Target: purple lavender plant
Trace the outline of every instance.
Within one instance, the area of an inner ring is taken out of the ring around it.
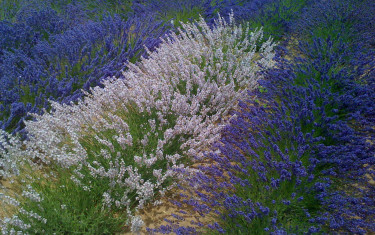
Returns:
[[[213,146],[212,152],[205,154],[213,164],[199,168],[201,172],[191,177],[191,184],[184,187],[187,191],[183,203],[191,206],[202,215],[217,215],[220,224],[206,224],[205,228],[221,233],[246,233],[250,231],[258,233],[285,234],[289,233],[344,232],[363,234],[367,231],[375,231],[374,222],[375,204],[373,199],[375,187],[368,182],[368,174],[373,174],[374,158],[374,147],[368,140],[374,139],[369,134],[374,125],[372,116],[374,103],[370,104],[369,100],[374,100],[373,95],[369,90],[373,85],[373,70],[367,71],[359,83],[357,75],[363,68],[351,66],[347,61],[345,51],[340,53],[333,49],[343,47],[328,40],[313,39],[313,43],[301,43],[301,51],[307,52],[304,59],[296,58],[291,62],[281,59],[275,69],[266,71],[265,79],[260,82],[261,87],[257,92],[249,93],[249,100],[239,103],[239,111],[234,113],[236,117],[223,131],[221,140]],[[166,231],[166,227],[150,230],[154,232],[178,232],[179,227],[172,223]],[[196,232],[201,230],[193,224],[191,228]],[[341,68],[342,63],[347,64],[347,68]],[[187,197],[189,191],[193,197]]]
[[[125,67],[125,63],[129,61],[134,62],[138,58],[146,55],[144,45],[151,51],[161,42],[159,38],[166,33],[168,25],[161,26],[161,22],[154,21],[152,17],[138,16],[125,20],[118,16],[105,16],[102,22],[88,21],[67,29],[67,25],[63,18],[57,16],[56,12],[47,8],[47,10],[38,11],[30,10],[18,18],[20,23],[1,22],[0,31],[4,32],[5,38],[0,43],[0,80],[2,84],[0,99],[0,124],[1,128],[15,133],[24,130],[23,120],[31,118],[26,113],[41,113],[42,108],[49,108],[48,100],[52,100],[65,103],[75,101],[82,96],[81,89],[87,90],[91,87],[98,85],[108,77],[119,76]]]

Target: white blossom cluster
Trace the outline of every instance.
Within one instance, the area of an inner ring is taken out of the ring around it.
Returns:
[[[91,190],[93,180],[105,180],[109,182],[109,188],[103,193],[102,207],[124,208],[128,211],[132,230],[137,232],[143,224],[140,218],[133,215],[130,209],[136,199],[136,210],[140,209],[156,195],[162,195],[173,186],[169,180],[183,177],[177,169],[189,170],[186,162],[194,156],[203,157],[202,151],[219,139],[221,130],[228,121],[228,113],[245,94],[248,89],[254,89],[261,77],[258,73],[261,64],[264,68],[272,66],[274,42],[270,39],[261,44],[262,30],[250,31],[248,26],[236,25],[231,13],[229,23],[219,16],[215,26],[211,29],[201,17],[198,22],[183,24],[177,33],[172,33],[147,59],[143,58],[138,64],[128,64],[128,70],[123,73],[125,79],[112,78],[105,81],[103,88],[95,87],[83,100],[71,105],[52,103],[53,111],[40,115],[35,115],[36,121],[28,121],[25,126],[31,138],[25,143],[27,155],[46,164],[55,164],[73,170],[72,180],[87,190]]]
[[[0,129],[0,180],[3,178],[7,178],[13,175],[17,175],[19,171],[17,164],[19,162],[21,155],[20,157],[20,152],[19,150],[21,146],[21,142],[16,138],[10,135],[4,131]]]

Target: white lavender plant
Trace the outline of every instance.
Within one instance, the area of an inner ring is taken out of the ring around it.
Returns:
[[[194,156],[203,157],[202,152],[220,137],[220,131],[228,121],[228,113],[245,94],[246,90],[257,88],[257,80],[262,77],[258,73],[261,64],[263,68],[271,67],[274,55],[272,39],[260,44],[263,34],[261,29],[251,33],[248,26],[236,25],[232,13],[227,23],[220,15],[214,27],[210,28],[201,17],[198,22],[183,24],[177,33],[172,33],[147,59],[143,58],[138,64],[129,63],[127,71],[123,72],[125,79],[112,78],[105,81],[103,88],[96,87],[82,100],[75,104],[66,105],[52,102],[52,110],[42,115],[35,115],[36,121],[25,122],[30,139],[25,143],[28,156],[41,162],[45,165],[52,165],[71,171],[71,180],[85,191],[101,192],[102,209],[127,210],[132,230],[138,231],[143,223],[133,213],[158,196],[163,196],[181,176],[178,170],[188,170]]]

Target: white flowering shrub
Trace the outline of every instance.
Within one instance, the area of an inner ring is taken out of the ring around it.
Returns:
[[[35,117],[37,121],[28,121],[25,125],[31,139],[25,142],[27,155],[43,164],[64,169],[70,172],[70,180],[84,191],[99,195],[101,210],[127,210],[130,227],[137,233],[143,224],[139,217],[134,217],[134,210],[142,209],[147,202],[158,203],[157,197],[164,195],[181,176],[178,170],[188,170],[194,156],[203,157],[202,152],[220,137],[220,131],[227,122],[228,113],[245,94],[247,89],[254,89],[260,76],[257,72],[262,67],[266,68],[272,65],[274,43],[270,39],[262,43],[262,29],[251,33],[248,27],[235,24],[231,14],[229,23],[220,17],[213,28],[209,27],[202,18],[197,22],[184,24],[177,34],[173,33],[146,59],[142,58],[138,64],[128,64],[129,69],[124,74],[125,79],[109,79],[104,82],[104,88],[95,87],[79,104],[64,105],[52,103],[53,111]]]

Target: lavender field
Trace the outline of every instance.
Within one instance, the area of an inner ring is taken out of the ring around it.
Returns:
[[[0,0],[0,234],[292,234],[375,234],[375,2],[370,0],[82,0]]]

